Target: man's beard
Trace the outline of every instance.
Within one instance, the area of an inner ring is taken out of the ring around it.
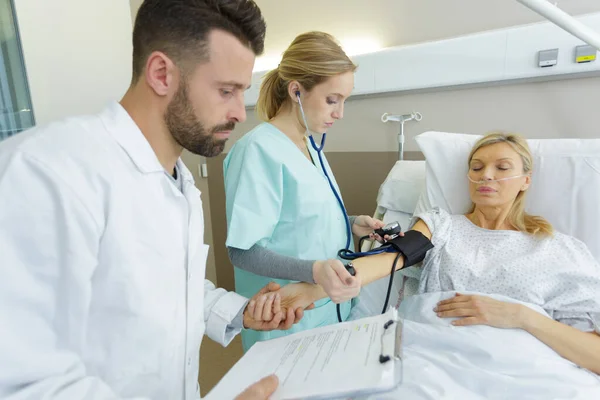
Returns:
[[[207,157],[215,157],[223,151],[227,139],[219,140],[214,137],[215,132],[233,131],[235,124],[233,121],[206,129],[202,122],[197,118],[188,96],[188,86],[186,81],[182,80],[177,92],[168,106],[164,117],[166,125],[172,136],[178,144],[192,153]]]

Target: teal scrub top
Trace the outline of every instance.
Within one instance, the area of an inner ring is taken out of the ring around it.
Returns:
[[[315,164],[311,162],[285,134],[269,123],[263,123],[248,133],[234,145],[224,161],[224,171],[228,233],[226,246],[247,250],[256,244],[279,254],[306,260],[319,260],[336,258],[338,250],[346,246],[346,229],[345,216],[338,203],[321,168],[316,151],[308,146]],[[255,342],[274,338],[305,330],[338,322],[335,304],[328,298],[315,302],[315,309],[305,312],[303,319],[287,331],[260,332],[251,330],[242,330],[242,341],[245,350],[249,349]],[[292,281],[264,277],[245,271],[234,266],[236,291],[249,299],[272,280],[284,286]],[[329,165],[323,153],[324,165],[339,195],[339,189]],[[342,320],[346,320],[352,307],[349,302],[341,305]]]

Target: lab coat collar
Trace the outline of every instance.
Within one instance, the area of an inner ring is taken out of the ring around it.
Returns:
[[[165,172],[155,153],[150,144],[140,129],[125,109],[117,102],[112,102],[101,115],[101,117],[108,131],[125,151],[139,170],[143,173]],[[186,181],[193,181],[192,175],[179,158],[178,165],[182,178]]]
[[[181,179],[185,182],[191,183],[195,185],[195,181],[192,174],[184,163],[181,159],[181,158],[177,160],[177,167],[181,175]]]

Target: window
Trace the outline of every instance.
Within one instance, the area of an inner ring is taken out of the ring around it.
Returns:
[[[16,21],[13,0],[0,0],[0,141],[34,125],[34,119],[24,63]]]

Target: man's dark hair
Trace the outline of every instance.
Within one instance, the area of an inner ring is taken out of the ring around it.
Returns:
[[[208,59],[208,34],[215,29],[223,30],[235,36],[258,56],[263,53],[266,25],[259,8],[253,0],[145,0],[140,7],[135,22],[133,34],[133,83],[137,81],[142,74],[148,57],[154,51],[162,51],[180,67],[189,62],[200,62]]]

